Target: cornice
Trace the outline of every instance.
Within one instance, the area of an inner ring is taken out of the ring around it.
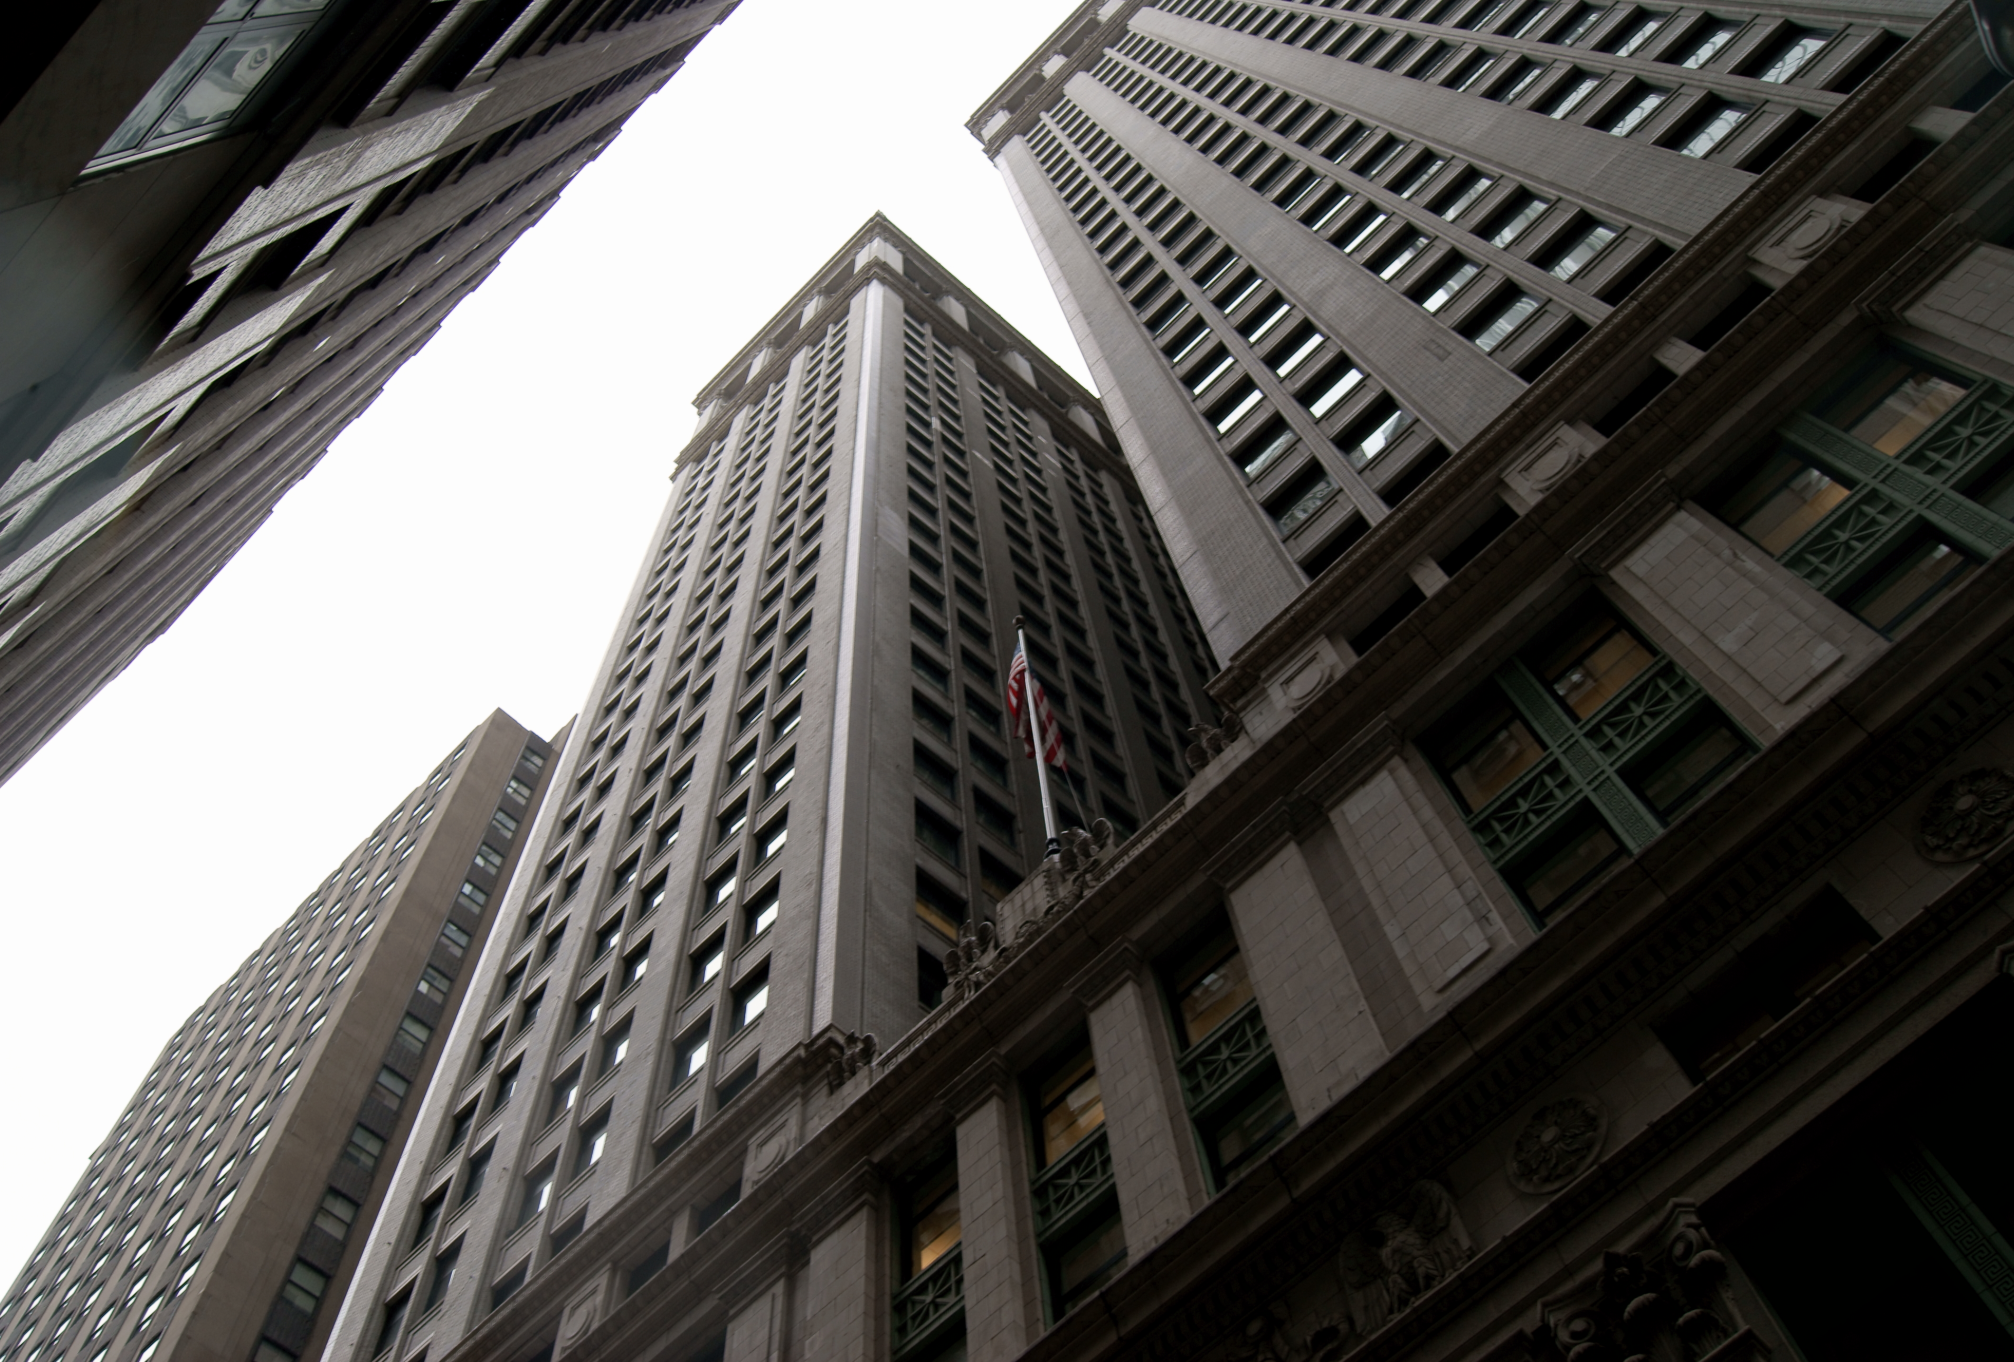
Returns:
[[[966,348],[976,355],[988,354],[988,379],[1011,391],[1022,404],[1041,411],[1058,443],[1067,445],[1077,457],[1120,479],[1124,486],[1137,490],[1137,483],[1122,453],[1109,449],[1070,420],[1067,409],[1059,406],[1037,385],[1026,381],[1007,364],[995,363],[979,338],[940,310],[935,299],[884,261],[875,259],[855,269],[843,289],[831,295],[796,334],[804,337],[823,329],[845,313],[855,295],[871,281],[877,281],[898,292],[908,302],[923,305],[942,318],[952,337],[964,331]],[[803,345],[785,346],[769,363],[750,375],[735,399],[723,403],[721,413],[697,428],[674,461],[674,472],[703,455],[713,440],[724,435],[747,401],[742,396],[784,379]],[[1032,360],[1040,357],[1048,377],[1060,376],[1072,400],[1096,416],[1105,415],[1101,400],[1056,368],[1053,361],[1016,329],[986,313],[986,322],[1025,347],[1023,353]],[[961,293],[960,301],[974,311],[970,293]],[[898,250],[906,240],[896,233]],[[757,347],[752,344],[744,352],[752,356]],[[946,271],[947,282],[958,282]]]
[[[1618,362],[1664,339],[1659,327],[1668,312],[1734,258],[1809,190],[1815,173],[1856,145],[1871,124],[1891,116],[1911,87],[1973,36],[1969,11],[1955,5],[1931,24],[1782,158],[1463,448],[1241,647],[1207,689],[1220,704],[1232,709],[1312,635],[1322,631],[1357,590],[1387,578],[1392,563],[1413,561],[1407,549],[1479,485],[1488,482],[1530,441],[1540,437]],[[1630,457],[1713,372],[1703,364],[1673,384],[1548,495],[1547,502],[1563,501]],[[1826,247],[1790,285],[1759,306],[1721,345],[1755,334],[1792,312],[1813,273],[1856,254],[1865,240],[1889,223],[1892,213],[1871,210]],[[1981,111],[1960,135],[1937,149],[1909,177],[1920,185],[1958,157],[1998,116]]]
[[[1146,963],[1138,948],[1129,940],[1122,939],[1110,945],[1072,978],[1065,989],[1087,1013],[1094,1010],[1127,983],[1137,981],[1145,975]]]
[[[964,126],[979,143],[990,160],[1009,139],[1024,132],[1044,110],[1051,106],[1067,80],[1096,60],[1148,0],[1085,0],[1004,82],[993,90]],[[984,126],[1002,109],[1016,87],[1035,77],[1065,42],[1066,35],[1092,15],[1103,12],[1099,26],[1055,74],[1043,78],[1010,114],[1009,121],[989,135]]]

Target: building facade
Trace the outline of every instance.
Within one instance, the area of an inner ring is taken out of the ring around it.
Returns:
[[[476,985],[482,1003],[459,1025],[330,1350],[341,1358],[444,1356],[520,1298],[536,1297],[606,1224],[642,1215],[652,1238],[621,1280],[682,1280],[708,1229],[831,1113],[826,1067],[852,1068],[945,1007],[946,955],[985,938],[1044,854],[1035,772],[1007,727],[1005,685],[1019,615],[1074,773],[1054,775],[1060,821],[1086,839],[1130,835],[1183,789],[1176,755],[1204,708],[1211,662],[1095,401],[884,219],[873,218],[699,396],[700,428],[679,459],[673,492],[600,669],[553,805]]]
[[[277,1362],[318,1356],[409,1129],[550,779],[554,748],[498,711],[469,735],[200,1007],[171,1039],[0,1306],[0,1333],[9,1362],[76,1362],[232,1358]]]
[[[1441,0],[1351,5],[1280,0],[1084,5],[970,122],[999,168],[1071,321],[1217,652],[1228,657],[1504,411],[1938,12],[1939,5],[1698,7]],[[1350,634],[1367,648],[1391,615],[1434,589],[1436,567],[1425,562]],[[1694,334],[1637,376],[1648,391],[1670,381],[1705,344]],[[1594,411],[1591,439],[1615,433],[1619,414]]]
[[[350,0],[161,5],[107,0],[54,6],[52,24],[73,30],[12,86],[0,113],[0,306],[11,322],[0,344],[0,780],[5,778],[177,616],[388,379],[684,59],[735,0]]]
[[[1533,304],[1521,324],[1589,330],[1499,396],[1398,390],[1393,403],[1474,402],[1475,428],[1431,428],[1446,456],[1310,578],[1249,493],[1227,482],[1206,536],[1163,485],[1225,452],[1138,322],[1099,330],[1091,255],[1073,226],[1037,236],[1084,335],[1136,347],[1137,372],[1111,365],[1114,428],[1180,556],[1269,552],[1299,573],[1207,617],[1223,658],[1186,785],[1117,846],[1080,838],[996,903],[947,956],[945,999],[905,1030],[874,991],[910,983],[906,954],[845,933],[847,819],[815,822],[836,899],[805,893],[806,953],[846,963],[821,994],[816,970],[690,949],[740,906],[714,868],[749,853],[730,785],[695,849],[674,971],[696,1006],[651,1014],[658,1065],[628,1147],[598,1143],[604,1014],[632,938],[617,932],[558,997],[582,1038],[513,1049],[510,1019],[545,947],[528,940],[483,966],[498,1003],[453,1046],[469,1066],[440,1094],[379,1237],[338,1333],[340,1356],[440,1362],[1196,1358],[1226,1362],[1452,1358],[1515,1362],[2014,1355],[2005,1123],[1989,1064],[2014,1034],[2014,619],[2007,589],[2014,532],[2014,97],[1989,70],[1968,13],[1854,21],[1747,58],[1747,20],[1693,67],[1655,43],[1684,14],[1594,15],[1588,67],[1675,82],[1637,126],[1576,137],[1550,164],[1562,185],[1596,146],[1616,173],[1584,191],[1625,199],[1630,169],[1667,180],[1673,239],[1621,230],[1572,273],[1630,251],[1627,297],[1581,299],[1487,257]],[[1414,302],[1333,318],[1309,304],[1335,249],[1307,279],[1265,254],[1260,206],[1192,210],[1279,293],[1249,330],[1309,326],[1355,361],[1453,311]],[[1095,73],[1139,32],[1164,42],[1180,15],[1120,4],[1081,16],[1092,42],[1040,57],[1038,84],[1100,122],[1134,106]],[[457,1198],[497,1071],[520,1053],[536,1097],[495,1124],[516,1180],[440,1235],[429,1198]],[[925,794],[903,732],[859,817],[904,832]],[[1653,128],[1711,96],[1759,101],[1697,156]],[[1851,93],[1762,78],[1783,61],[1828,71],[1832,44],[1857,48]],[[1335,68],[1386,94],[1411,77],[1316,56],[1286,91],[1312,101]],[[792,1027],[740,1040],[699,1018],[743,1018],[763,976]],[[776,520],[769,554],[745,554],[741,594],[794,589]],[[822,549],[908,535],[900,500]],[[1512,329],[1492,349],[1461,333],[1431,338],[1467,369],[1519,344]],[[882,414],[834,414],[859,440],[913,420],[892,395]],[[622,649],[685,637],[641,604]],[[512,914],[604,862],[566,856]],[[582,1198],[614,1158],[622,1195],[579,1219]],[[770,389],[753,380],[728,405],[760,432]],[[712,699],[707,724],[734,719],[762,671]],[[899,711],[923,691],[905,678],[853,703]],[[1564,195],[1538,168],[1486,163],[1486,174]],[[1274,33],[1367,20],[1302,9]],[[859,667],[842,633],[810,665]],[[1327,471],[1334,440],[1286,422]],[[703,457],[735,470],[710,410]],[[1433,83],[1410,81],[1409,111],[1441,108]],[[597,690],[616,734],[631,691]],[[664,796],[599,816],[659,820]],[[1425,436],[1395,431],[1394,456],[1421,457]],[[632,849],[600,851],[626,884]]]

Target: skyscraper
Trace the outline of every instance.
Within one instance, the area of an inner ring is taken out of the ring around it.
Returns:
[[[460,1024],[331,1349],[356,1360],[494,1347],[470,1335],[583,1280],[559,1269],[616,1236],[641,1239],[604,1303],[698,1279],[691,1244],[839,1110],[826,1082],[945,1008],[945,954],[1006,924],[1044,850],[1035,770],[1008,729],[1003,689],[1021,615],[1033,664],[1062,727],[1069,772],[1053,775],[1063,824],[1131,834],[1182,788],[1174,752],[1204,708],[1205,655],[1160,546],[1091,397],[888,222],[872,218],[700,394],[700,428],[679,458],[673,492],[598,673],[550,815],[477,982],[480,1003]],[[710,1310],[690,1328],[717,1334],[728,1316]]]
[[[31,59],[0,123],[7,247],[0,265],[0,556],[0,779],[4,779],[176,617],[453,309],[734,5],[735,0],[386,0],[145,5],[106,1],[56,6],[48,53],[29,42],[9,54]]]
[[[1542,376],[1938,12],[1938,5],[1698,8],[1513,0],[1407,0],[1351,5],[1262,0],[1086,3],[969,123],[1001,170],[1067,312],[1216,651],[1227,658],[1466,444],[1482,434]],[[1682,371],[1692,351],[1672,349],[1639,377],[1655,387]],[[1595,411],[1582,441],[1613,434],[1608,414]]]
[[[1980,1066],[2014,1044],[2014,100],[1962,9],[1905,24],[1916,31],[1763,170],[1712,165],[1658,123],[1724,53],[1734,71],[1712,97],[1881,56],[1879,35],[1816,15],[1601,14],[1558,57],[1675,84],[1636,126],[1580,131],[1530,164],[1449,165],[1552,199],[1619,230],[1561,278],[1549,248],[1523,275],[1463,237],[1462,254],[1537,301],[1520,324],[1574,329],[1551,309],[1584,272],[1621,300],[1496,406],[1451,380],[1406,400],[1491,413],[1475,430],[1435,429],[1445,457],[1309,579],[1213,431],[1214,419],[1147,354],[1136,372],[1109,365],[1114,428],[1209,606],[1223,664],[1188,756],[1194,775],[1117,845],[1080,838],[1001,898],[946,956],[946,992],[929,1013],[893,1005],[920,939],[882,930],[884,896],[912,882],[848,870],[851,847],[898,839],[902,867],[949,875],[941,852],[987,844],[933,794],[928,671],[892,684],[905,657],[944,664],[933,642],[878,635],[865,656],[844,621],[902,616],[929,541],[905,546],[907,472],[814,470],[820,405],[778,499],[737,511],[675,506],[660,543],[720,557],[738,601],[664,616],[661,650],[789,630],[800,518],[757,520],[843,486],[856,497],[844,533],[820,529],[821,555],[899,568],[838,593],[841,629],[807,655],[836,679],[894,652],[864,683],[829,691],[832,752],[778,793],[818,830],[820,880],[771,911],[748,828],[783,830],[738,781],[800,768],[816,708],[785,735],[799,760],[768,766],[777,662],[734,675],[724,653],[693,752],[727,753],[726,787],[690,787],[676,885],[655,917],[646,843],[569,844],[508,911],[594,904],[602,865],[622,887],[583,952],[545,966],[536,939],[483,967],[486,1018],[470,1014],[337,1333],[342,1359],[412,1361],[1183,1358],[1204,1362],[1759,1360],[2008,1356],[2011,1221],[1999,1095]],[[1164,190],[1193,151],[1084,136],[1127,270],[1176,271],[1148,246],[1162,229],[1237,242],[1236,290],[1257,289],[1223,332],[1188,294],[1236,368],[1231,336],[1339,344],[1353,365],[1393,340],[1465,316],[1481,270],[1432,310],[1404,265],[1393,304],[1330,316],[1310,303],[1356,265],[1252,190],[1158,200],[1136,230],[1118,204]],[[1174,22],[1125,2],[1079,16],[1022,92],[1044,118],[1066,95],[1087,118],[1126,28]],[[907,381],[911,343],[871,290],[849,304],[849,344],[905,367],[904,394],[833,411],[835,440],[882,446],[937,412]],[[1408,131],[1414,113],[1466,98],[1391,72],[1316,55],[1284,91]],[[759,373],[706,414],[705,453],[742,507],[734,430],[797,447],[796,422]],[[613,684],[659,627],[648,566],[592,711],[605,747],[646,723],[641,695]],[[667,786],[598,806],[583,757],[577,836],[591,827],[662,828]],[[1682,241],[1625,232],[1631,163],[1654,181],[1638,206],[1698,212]],[[1155,345],[1129,308],[1063,290],[1093,338]],[[1453,367],[1495,364],[1521,332],[1429,335]],[[1738,28],[1696,67],[1655,45],[1668,24]],[[540,985],[579,1022],[513,1039],[522,990]],[[1054,277],[1106,270],[1074,226],[1046,246]],[[1466,137],[1556,120],[1477,98]],[[469,1149],[513,1173],[457,1210]],[[975,486],[937,441],[917,495]],[[639,970],[677,907],[676,980]],[[500,1077],[532,1077],[538,1101],[484,1117]],[[1322,469],[1350,466],[1331,434],[1287,421]],[[1395,477],[1435,452],[1393,428]],[[1181,485],[1208,458],[1224,474],[1214,502]],[[649,749],[680,771],[684,711]],[[1534,32],[1582,26],[1579,0],[1559,0]],[[1294,6],[1300,36],[1355,17]],[[933,371],[941,297],[912,352]],[[1703,170],[1753,178],[1699,203]],[[1374,120],[1349,91],[1405,89]],[[810,357],[831,327],[768,342]]]
[[[0,1306],[0,1331],[9,1359],[121,1362],[229,1357],[274,1362],[318,1355],[437,1060],[481,950],[550,778],[552,748],[499,711],[490,716],[390,813],[173,1036]]]

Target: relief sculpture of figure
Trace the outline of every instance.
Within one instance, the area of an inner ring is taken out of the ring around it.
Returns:
[[[1337,1269],[1350,1320],[1358,1337],[1368,1336],[1450,1275],[1472,1256],[1474,1248],[1452,1197],[1439,1183],[1424,1179],[1412,1187],[1402,1202],[1374,1217],[1370,1226],[1347,1236],[1338,1252]]]

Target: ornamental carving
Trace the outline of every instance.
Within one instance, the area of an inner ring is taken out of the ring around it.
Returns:
[[[1187,730],[1194,740],[1188,747],[1184,755],[1193,770],[1200,771],[1212,760],[1223,753],[1231,742],[1243,732],[1237,712],[1226,709],[1220,726],[1214,727],[1198,724]]]
[[[1591,1096],[1570,1096],[1547,1103],[1533,1112],[1514,1140],[1506,1156],[1507,1179],[1521,1192],[1546,1195],[1569,1183],[1598,1159],[1606,1132],[1607,1118],[1603,1106]]]
[[[1400,1200],[1345,1237],[1331,1271],[1317,1271],[1290,1299],[1276,1301],[1246,1322],[1239,1335],[1225,1347],[1208,1355],[1215,1362],[1337,1362],[1442,1284],[1473,1257],[1473,1245],[1454,1200],[1441,1184],[1425,1180],[1415,1184]]]
[[[1629,1248],[1604,1252],[1600,1270],[1563,1294],[1541,1302],[1539,1327],[1531,1335],[1538,1357],[1554,1362],[1699,1362],[1710,1354],[1717,1358],[1768,1356],[1768,1349],[1755,1350],[1755,1333],[1743,1326],[1742,1314],[1728,1284],[1727,1264],[1690,1202],[1673,1201],[1657,1229]]]
[[[2014,817],[2014,775],[1992,768],[1978,768],[1948,780],[1933,792],[1921,815],[1917,841],[1919,852],[1930,861],[1950,863],[1976,859],[2003,840]]]
[[[863,1070],[869,1070],[878,1048],[876,1037],[872,1034],[840,1033],[834,1028],[819,1038],[814,1050],[814,1059],[825,1066],[828,1090],[835,1090]]]

